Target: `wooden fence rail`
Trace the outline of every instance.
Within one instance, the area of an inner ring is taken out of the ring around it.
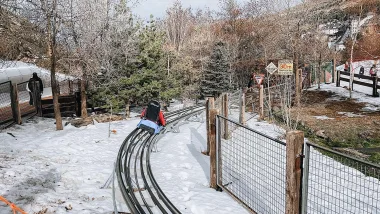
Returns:
[[[364,82],[356,80],[353,80],[353,84],[355,84],[372,88],[373,89],[372,96],[375,97],[379,97],[379,95],[377,91],[380,87],[380,86],[378,83],[378,78],[376,75],[375,77],[367,76],[359,74],[354,74],[354,78],[355,77],[362,79],[370,80],[374,81],[372,83]],[[340,81],[349,82],[350,82],[350,78],[341,77],[341,75],[344,75],[350,77],[350,72],[338,71],[337,72],[337,77],[336,86],[339,87],[340,87]],[[353,85],[351,87],[353,90]]]

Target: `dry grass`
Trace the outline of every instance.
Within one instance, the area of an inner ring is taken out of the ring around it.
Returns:
[[[374,146],[366,144],[366,142],[380,142],[380,112],[366,112],[362,110],[366,105],[366,103],[357,103],[352,100],[336,100],[338,97],[334,97],[334,100],[328,99],[335,95],[334,94],[322,91],[310,91],[302,98],[302,108],[294,109],[294,112],[297,112],[302,124],[311,130],[315,133],[319,130],[324,130],[326,135],[329,139],[331,146],[363,147]],[[339,113],[340,112],[349,112],[354,114],[353,117],[349,117],[350,115]],[[330,119],[318,119],[314,116],[326,116]]]

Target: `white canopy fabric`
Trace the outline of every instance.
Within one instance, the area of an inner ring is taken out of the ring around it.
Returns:
[[[16,84],[28,81],[32,76],[33,72],[36,72],[39,77],[43,80],[48,81],[50,80],[50,71],[39,67],[35,65],[17,61],[0,61],[0,83],[11,81],[12,83],[16,83]],[[58,81],[61,81],[69,79],[75,80],[75,77],[69,76],[62,74],[57,74],[56,76]]]

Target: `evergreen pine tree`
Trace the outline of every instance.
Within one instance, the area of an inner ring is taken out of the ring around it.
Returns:
[[[167,76],[166,69],[166,59],[162,48],[164,43],[164,33],[156,28],[155,22],[151,20],[150,24],[146,26],[139,36],[139,54],[137,57],[137,71],[127,78],[121,78],[120,81],[123,86],[123,90],[120,92],[124,100],[131,100],[138,103],[143,104],[154,98],[156,99],[160,99],[167,102],[171,99],[177,97],[180,93],[180,86],[178,81],[174,78]],[[157,93],[159,93],[159,97],[155,97]]]
[[[221,93],[226,92],[230,89],[230,76],[229,67],[227,59],[227,55],[225,45],[223,42],[217,42],[214,46],[208,63],[207,64],[203,75],[204,77],[201,82],[201,96],[211,96],[218,97]]]

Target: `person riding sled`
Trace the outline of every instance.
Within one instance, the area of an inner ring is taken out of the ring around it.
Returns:
[[[161,131],[162,127],[166,127],[166,120],[163,113],[159,102],[155,100],[153,100],[148,103],[147,108],[146,108],[142,111],[140,119],[141,118],[142,119],[138,125],[139,128],[146,130],[152,134],[157,134]]]

